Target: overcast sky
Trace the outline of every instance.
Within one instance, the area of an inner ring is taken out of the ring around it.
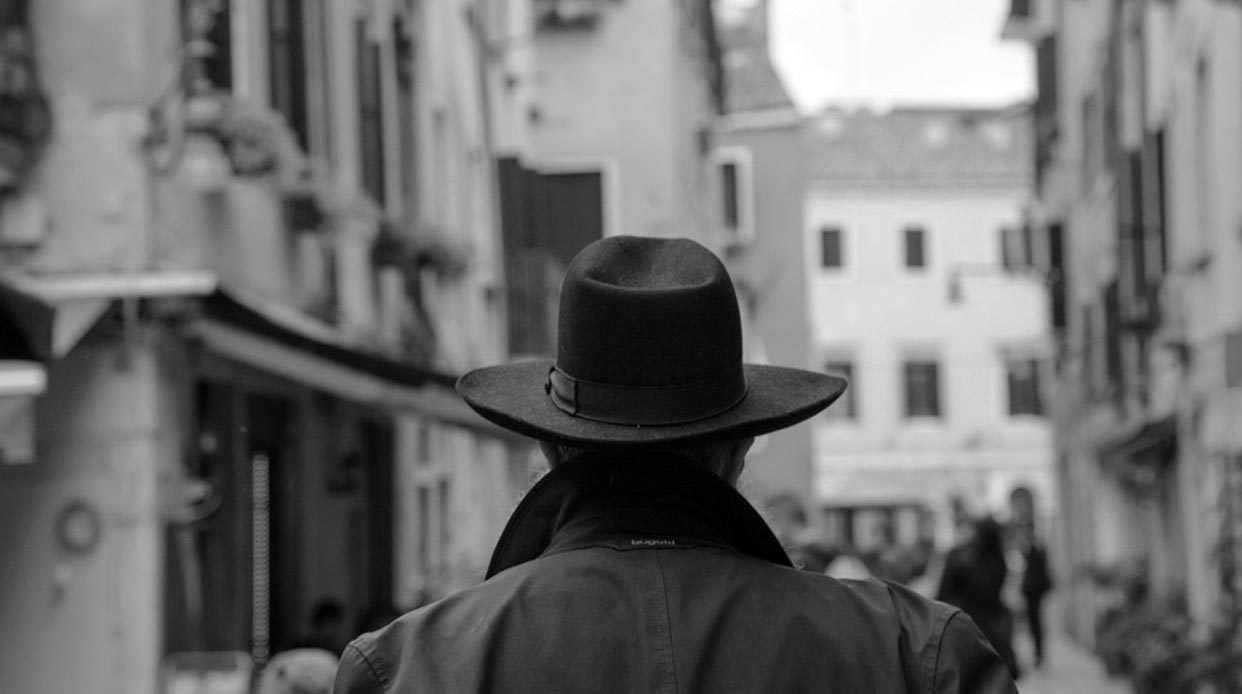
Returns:
[[[1010,0],[771,0],[772,55],[794,99],[804,111],[818,110],[828,103],[886,108],[898,104],[1001,105],[1032,97],[1034,79],[1033,56],[1024,43],[1000,40],[1000,32]],[[746,6],[755,0],[722,0],[726,6]]]

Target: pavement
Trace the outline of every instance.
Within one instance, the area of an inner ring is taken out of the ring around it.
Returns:
[[[1033,668],[1033,651],[1028,638],[1020,633],[1015,639],[1015,648],[1023,668],[1023,675],[1018,682],[1018,688],[1021,694],[1134,694],[1126,679],[1109,678],[1103,667],[1091,653],[1079,647],[1061,632],[1053,630],[1045,636],[1045,662],[1039,669]]]

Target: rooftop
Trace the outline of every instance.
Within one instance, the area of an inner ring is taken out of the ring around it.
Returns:
[[[736,23],[722,25],[721,39],[725,74],[726,92],[725,113],[733,113],[779,109],[794,109],[794,104],[770,57],[766,17],[762,14],[767,10],[762,3]]]
[[[881,113],[868,110],[829,109],[808,119],[806,130],[809,148],[809,177],[813,182],[858,185],[901,184],[921,185],[964,184],[1015,184],[1027,180],[1032,174],[1031,128],[1025,103],[1002,108],[905,107]]]

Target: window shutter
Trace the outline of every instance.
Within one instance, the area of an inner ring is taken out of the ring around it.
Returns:
[[[269,0],[268,9],[269,56],[269,71],[272,106],[282,114],[295,135],[299,146],[305,151],[309,151],[309,116],[307,96],[307,75],[305,26],[302,3],[297,0]]]
[[[357,56],[361,174],[363,188],[378,202],[382,205],[386,202],[385,187],[382,94],[380,63],[380,47],[369,38],[367,18],[360,18],[356,21],[355,34]]]
[[[905,231],[904,239],[905,255],[905,267],[910,268],[925,268],[927,263],[926,254],[926,234],[924,229],[919,227],[907,227]]]
[[[736,232],[740,229],[739,189],[738,168],[737,162],[727,161],[720,164],[720,170],[722,191],[722,209],[723,223],[727,231]]]
[[[933,362],[908,362],[904,365],[905,375],[906,405],[906,416],[911,417],[940,417],[940,399],[938,377],[938,365]]]
[[[1029,415],[1042,416],[1044,411],[1041,391],[1039,362],[1034,359],[1014,359],[1007,364],[1008,405],[1009,415]]]
[[[843,267],[842,231],[834,226],[821,229],[821,265],[825,268],[834,269]]]

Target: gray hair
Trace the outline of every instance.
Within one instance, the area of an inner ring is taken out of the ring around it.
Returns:
[[[730,461],[729,456],[734,440],[715,443],[684,447],[671,447],[652,449],[644,452],[651,452],[671,454],[685,459],[689,462],[703,467],[717,475],[723,477],[727,471]],[[595,453],[606,449],[557,443],[545,442],[544,446],[551,448],[556,454],[548,460],[550,469],[558,464],[585,454]]]

